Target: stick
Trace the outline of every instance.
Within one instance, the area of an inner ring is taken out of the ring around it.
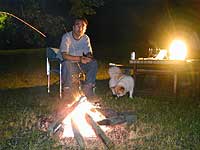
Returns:
[[[127,113],[120,113],[122,114],[113,117],[107,118],[97,122],[97,124],[102,125],[112,125],[121,124],[127,122],[128,124],[132,123],[137,120],[137,116],[135,114]]]
[[[79,103],[81,101],[80,100],[76,101],[76,102],[72,104],[72,106],[68,108],[63,108],[65,109],[61,115],[59,116],[58,117],[53,123],[51,123],[48,129],[48,130],[50,133],[50,135],[54,134],[60,127],[62,123],[62,122],[66,117],[66,116],[72,112],[76,107]]]
[[[0,14],[5,14],[13,17],[22,22],[26,25],[32,29],[36,31],[41,35],[46,38],[46,35],[31,25],[25,21],[18,17],[10,13],[6,12],[0,11]]]
[[[73,119],[71,119],[72,131],[73,129],[74,136],[77,142],[80,147],[81,150],[85,150],[86,146],[84,140],[84,139],[79,130]]]
[[[105,134],[102,130],[92,118],[89,114],[86,113],[85,117],[88,123],[90,124],[94,131],[97,137],[99,137],[105,145],[109,150],[112,149],[114,149],[114,144],[112,142]]]

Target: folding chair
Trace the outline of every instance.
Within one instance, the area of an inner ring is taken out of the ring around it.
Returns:
[[[47,69],[47,76],[48,82],[47,80],[48,84],[47,85],[48,93],[50,93],[50,87],[51,73],[55,73],[59,74],[59,95],[61,99],[62,97],[62,78],[61,74],[62,64],[62,60],[63,62],[62,58],[57,57],[57,54],[59,50],[60,49],[56,48],[49,47],[46,49],[47,59],[47,64],[46,62],[47,66],[46,65]],[[80,69],[80,71],[74,72],[72,75],[72,80],[75,80],[79,82],[77,84],[75,83],[77,86],[78,84],[78,89],[81,90],[81,82],[84,82],[85,80],[85,75]],[[59,63],[57,64],[56,65],[55,67],[55,62],[56,63]]]
[[[47,66],[47,72],[48,86],[47,84],[48,93],[50,93],[50,86],[51,72],[58,73],[59,75],[59,95],[61,99],[62,97],[62,80],[61,76],[62,60],[56,57],[59,50],[60,49],[49,47],[46,50],[47,57],[47,61],[46,66],[47,64],[46,68]],[[59,67],[56,66],[55,68],[53,65],[50,65],[54,62],[55,62],[59,64]]]

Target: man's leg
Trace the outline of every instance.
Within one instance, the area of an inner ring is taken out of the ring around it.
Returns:
[[[77,71],[77,64],[70,61],[65,61],[63,62],[62,63],[62,79],[63,89],[66,87],[71,88],[72,86],[72,74]]]
[[[83,90],[86,96],[92,96],[94,95],[93,90],[93,89],[95,86],[96,80],[96,76],[98,67],[97,62],[98,61],[94,60],[89,63],[87,64],[80,64],[81,69],[86,73],[86,79],[85,83],[83,87]]]

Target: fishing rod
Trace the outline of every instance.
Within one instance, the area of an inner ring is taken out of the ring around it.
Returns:
[[[22,19],[18,17],[13,14],[6,12],[0,11],[0,14],[3,14],[8,15],[15,18],[16,19],[22,22],[29,27],[37,32],[45,38],[47,37],[47,36],[36,28],[31,25]]]

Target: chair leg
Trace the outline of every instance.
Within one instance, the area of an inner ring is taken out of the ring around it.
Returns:
[[[59,79],[60,77],[59,81],[60,81],[59,87],[60,85],[59,90],[60,94],[60,98],[62,98],[62,76],[61,72],[62,68],[62,64],[60,63],[59,74]]]
[[[92,89],[94,94],[96,93],[96,87],[92,87],[94,88]]]
[[[50,92],[50,74],[47,76],[48,80],[48,84],[47,87],[48,85],[47,89],[49,94]]]
[[[50,92],[50,64],[48,58],[47,59],[47,88],[49,94]]]

